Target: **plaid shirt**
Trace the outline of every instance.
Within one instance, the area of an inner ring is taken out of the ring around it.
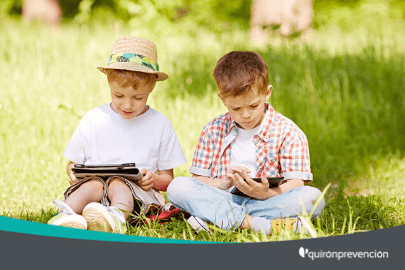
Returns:
[[[272,177],[283,176],[285,180],[290,179],[301,179],[307,182],[312,181],[313,177],[310,168],[310,162],[307,138],[294,122],[274,110],[270,104],[266,102],[265,109],[266,111],[262,126],[258,133],[254,137],[254,143],[256,147],[256,157],[257,173],[256,177]],[[205,126],[201,134],[197,145],[189,172],[193,174],[214,178],[224,178],[229,170],[231,156],[232,142],[236,137],[238,130],[235,122],[231,118],[230,114],[226,113],[217,117]]]

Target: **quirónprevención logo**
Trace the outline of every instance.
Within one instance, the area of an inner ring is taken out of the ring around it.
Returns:
[[[335,259],[339,260],[344,259],[386,259],[389,257],[389,253],[386,251],[376,251],[378,250],[370,251],[325,251],[321,250],[317,251],[311,251],[306,248],[300,247],[299,251],[299,255],[303,258],[310,258],[311,260],[320,259]]]

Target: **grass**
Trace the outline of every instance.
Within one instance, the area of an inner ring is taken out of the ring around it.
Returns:
[[[254,48],[245,42],[247,33],[242,30],[220,34],[215,34],[203,29],[165,26],[159,29],[145,29],[136,25],[129,27],[118,24],[104,25],[95,23],[87,25],[66,24],[57,29],[49,30],[36,25],[27,25],[15,19],[9,18],[0,21],[0,60],[3,64],[0,74],[0,176],[0,215],[45,223],[57,211],[51,203],[52,199],[60,199],[68,184],[65,170],[67,161],[62,154],[82,115],[90,109],[108,102],[110,98],[105,75],[96,70],[96,66],[105,64],[112,45],[117,36],[130,35],[150,38],[157,43],[160,67],[171,76],[168,81],[159,83],[150,98],[149,105],[163,113],[172,121],[188,162],[175,169],[175,175],[187,175],[196,143],[203,126],[216,116],[227,111],[216,95],[212,72],[218,58],[230,50],[257,50],[269,65],[270,80],[274,87],[270,102],[275,108],[298,124],[308,137],[313,171],[315,179],[312,185],[322,190],[331,183],[326,195],[327,203],[322,215],[312,222],[319,236],[333,236],[396,226],[405,224],[404,196],[400,191],[405,185],[404,133],[405,125],[403,120],[405,108],[404,87],[404,48],[401,36],[392,37],[392,32],[380,32],[374,35],[359,29],[356,34],[322,29],[315,31],[307,44],[285,41],[260,48]],[[275,241],[308,238],[303,234],[284,233],[279,236],[267,236],[261,233],[242,230],[226,232],[213,227],[211,234],[205,233],[195,234],[181,217],[165,224],[150,224],[131,227],[128,233],[142,236],[209,241],[233,242]],[[350,41],[342,40],[341,36],[351,36]]]

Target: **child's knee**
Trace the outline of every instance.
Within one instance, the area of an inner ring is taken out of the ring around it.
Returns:
[[[131,195],[132,197],[132,192],[130,188],[125,181],[117,177],[118,178],[114,178],[108,181],[107,192],[107,194],[108,198],[112,198],[111,197],[116,195],[121,196],[127,196],[127,197]]]
[[[167,189],[167,196],[169,200],[169,201],[174,200],[174,201],[178,200],[182,200],[187,194],[189,194],[188,190],[190,187],[190,178],[186,177],[177,177],[172,180]]]
[[[313,214],[312,218],[315,218],[320,215],[325,205],[325,201],[322,195],[322,193],[319,189],[312,187],[306,187],[308,188],[307,193],[308,191],[308,196],[310,199],[310,203],[313,208],[316,204],[318,201],[318,204]]]
[[[315,205],[315,204],[318,200],[319,198],[320,200],[319,205],[323,204],[324,206],[324,198],[322,197],[322,193],[319,189],[311,187],[310,191],[311,189],[312,204]]]
[[[117,177],[114,178],[110,180],[109,179],[108,185],[108,189],[114,188],[117,187],[127,186],[127,185],[124,180],[121,179]]]
[[[92,179],[82,184],[82,187],[88,188],[93,190],[96,191],[103,191],[104,189],[104,184],[98,179]]]

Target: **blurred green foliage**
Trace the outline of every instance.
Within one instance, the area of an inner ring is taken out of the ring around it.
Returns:
[[[316,29],[324,27],[328,27],[331,25],[335,25],[341,29],[347,31],[360,26],[369,29],[379,28],[383,24],[389,21],[396,20],[401,20],[405,19],[405,0],[332,0],[314,0],[314,7],[315,12],[314,21],[314,28]]]
[[[173,0],[169,1],[161,0],[70,0],[60,2],[64,20],[70,21],[74,19],[82,24],[91,20],[110,22],[111,18],[118,19],[128,22],[132,20],[140,20],[146,23],[151,22],[160,24],[184,21],[191,25],[195,24],[205,26],[212,31],[225,31],[235,27],[249,28],[251,0],[201,0],[197,1],[187,0]],[[388,17],[405,19],[405,0],[314,0],[314,29],[333,24],[345,30],[361,25],[364,20]],[[0,11],[6,9],[8,13],[16,15],[21,14],[23,0],[4,0],[0,5]]]
[[[202,0],[198,1],[186,0],[173,0],[169,1],[161,0],[71,0],[69,1],[59,1],[62,11],[64,20],[76,19],[80,22],[101,17],[101,21],[107,16],[113,15],[116,18],[125,21],[129,21],[133,19],[141,20],[147,22],[161,20],[165,22],[175,22],[181,20],[191,20],[199,25],[204,25],[212,30],[216,30],[230,27],[229,22],[235,23],[243,27],[249,27],[250,11],[251,0]],[[0,5],[6,6],[7,12],[11,15],[17,15],[21,14],[23,0],[5,0]]]
[[[67,161],[61,156],[81,116],[88,110],[107,102],[110,98],[105,76],[94,67],[107,62],[111,46],[117,35],[130,35],[146,37],[156,42],[159,53],[159,64],[170,77],[156,88],[148,101],[151,106],[168,117],[173,124],[188,162],[175,169],[175,175],[187,175],[197,140],[203,126],[226,109],[218,98],[212,72],[219,57],[232,50],[247,50],[252,48],[247,41],[248,31],[234,27],[229,31],[214,34],[209,27],[221,18],[215,16],[209,24],[203,21],[211,16],[208,11],[198,10],[200,17],[190,15],[195,6],[178,11],[175,7],[182,7],[183,0],[162,4],[160,9],[155,7],[157,1],[151,2],[120,1],[120,6],[111,1],[78,0],[76,9],[71,9],[72,14],[56,32],[36,24],[27,24],[11,16],[0,21],[0,59],[6,68],[0,69],[0,81],[5,91],[0,92],[0,176],[0,212],[22,206],[28,209],[49,207],[51,200],[62,195],[67,184],[65,169]],[[315,178],[313,185],[322,189],[328,183],[334,183],[328,193],[333,197],[332,189],[340,187],[363,189],[366,183],[368,189],[382,188],[399,192],[397,197],[389,197],[389,208],[376,206],[388,204],[388,200],[348,200],[354,209],[354,216],[364,216],[358,223],[362,230],[403,224],[403,210],[394,212],[403,206],[404,174],[405,124],[404,120],[405,104],[405,40],[402,1],[359,0],[350,2],[336,1],[336,5],[315,6],[316,20],[329,15],[312,33],[313,37],[308,45],[301,45],[295,40],[285,40],[257,50],[269,65],[269,79],[274,88],[270,101],[276,110],[293,120],[308,136],[311,156],[311,165]],[[330,207],[325,208],[323,222],[340,228],[348,206],[346,198],[340,197],[330,201]],[[14,1],[0,1],[0,14],[10,11]],[[332,24],[351,26],[352,33],[343,33]],[[330,234],[336,234],[334,229],[323,227]],[[229,28],[231,23],[224,20],[223,25]],[[367,20],[375,14],[375,21]],[[39,221],[50,218],[40,216]],[[379,24],[384,27],[371,29]]]

